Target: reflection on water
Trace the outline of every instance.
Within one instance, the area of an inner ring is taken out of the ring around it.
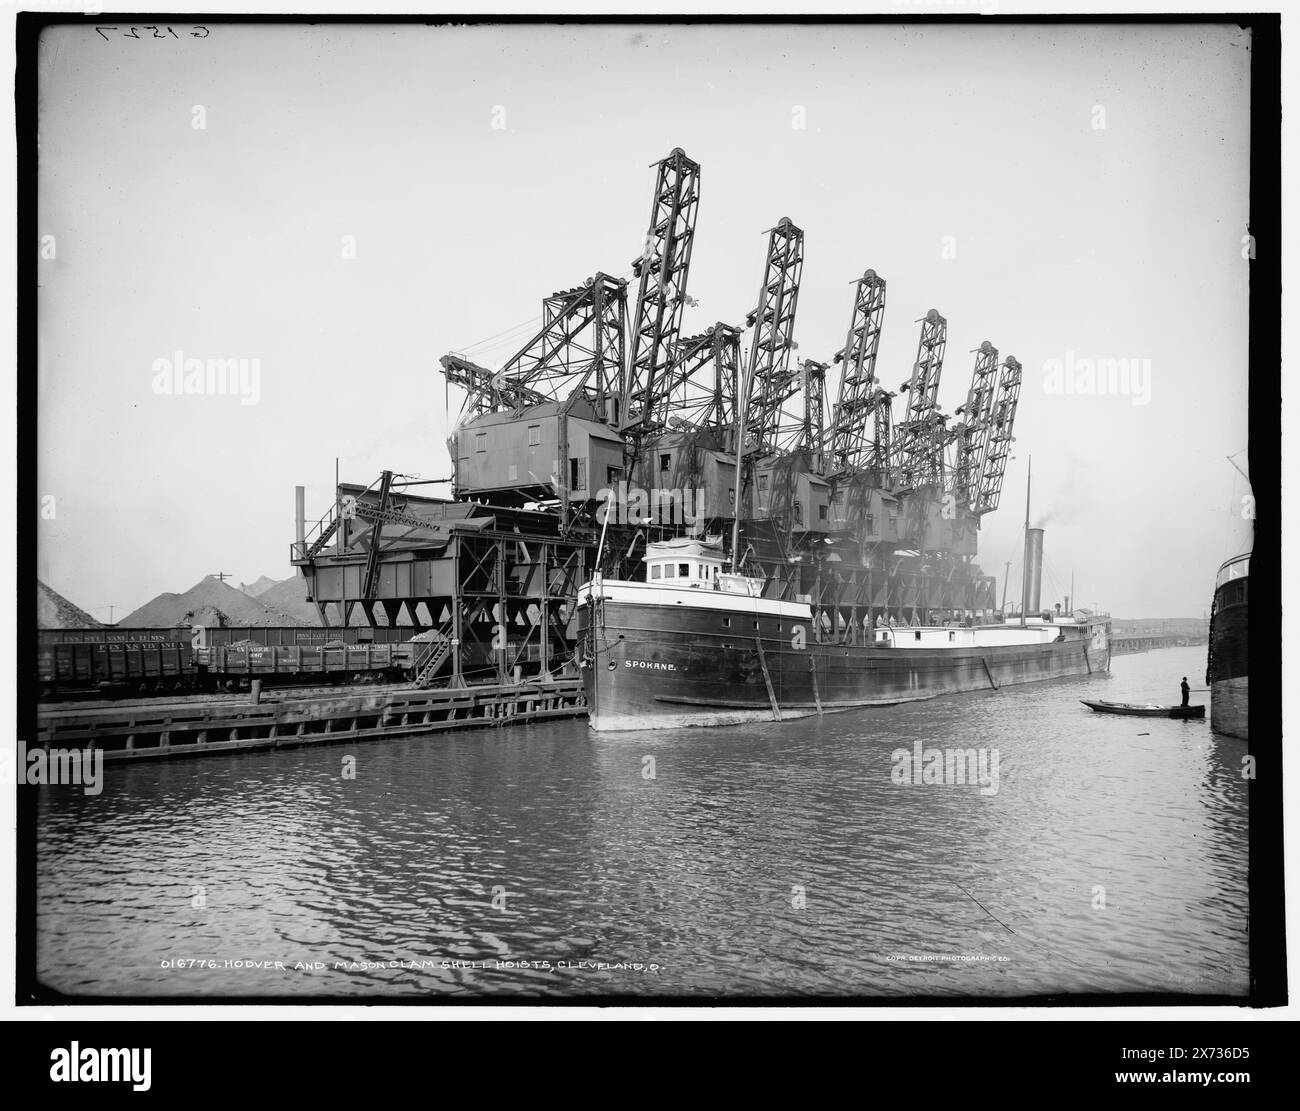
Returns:
[[[959,996],[1131,991],[1244,994],[1248,986],[1245,746],[1196,723],[1093,715],[1077,699],[1172,700],[1182,674],[1196,675],[1205,650],[1192,647],[1117,658],[1111,677],[1068,680],[777,724],[592,736],[581,722],[107,768],[104,793],[89,798],[74,788],[41,789],[39,822],[38,957],[42,983],[78,995],[471,996],[477,994]],[[894,750],[997,749],[997,793],[970,785],[894,782]]]

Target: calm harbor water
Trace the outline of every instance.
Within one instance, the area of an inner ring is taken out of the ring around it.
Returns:
[[[1093,715],[1078,698],[1176,701],[1180,676],[1201,685],[1204,647],[1116,657],[1112,674],[760,726],[591,735],[583,721],[106,768],[103,794],[90,798],[74,787],[39,789],[38,965],[43,984],[77,995],[471,998],[478,995],[598,996],[1006,996],[1067,992],[1245,993],[1248,981],[1245,743],[1212,735],[1207,724]],[[982,750],[993,785],[911,782],[893,752],[921,748]]]

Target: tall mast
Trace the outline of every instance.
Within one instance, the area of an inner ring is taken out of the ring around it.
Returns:
[[[739,572],[739,537],[741,494],[742,490],[744,441],[746,431],[747,395],[755,372],[757,359],[757,336],[755,336],[749,351],[749,372],[745,383],[737,383],[737,392],[735,400],[737,425],[735,452],[736,464],[733,509],[732,554],[731,570],[733,574]],[[766,299],[766,284],[760,296],[758,316],[762,316]]]
[[[1026,624],[1029,579],[1028,575],[1030,556],[1029,539],[1030,517],[1030,500],[1032,477],[1032,455],[1028,462],[1026,497],[1025,537],[1024,557],[1022,572],[1022,599],[1020,623],[1023,628]]]

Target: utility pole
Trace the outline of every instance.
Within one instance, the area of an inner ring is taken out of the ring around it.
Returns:
[[[335,538],[335,556],[341,556],[345,547],[348,522],[342,518],[342,503],[339,493],[339,457],[335,458],[335,516],[338,521],[338,527]]]
[[[223,582],[227,578],[231,578],[234,576],[230,574],[222,572],[217,572],[219,573],[214,573],[212,577],[216,577],[219,582]]]
[[[1002,597],[1002,607],[1003,619],[1005,622],[1005,609],[1007,596],[1007,592],[1009,580],[1009,573],[1011,565],[1011,561],[1006,561],[1005,565],[1004,580],[1004,587]]]

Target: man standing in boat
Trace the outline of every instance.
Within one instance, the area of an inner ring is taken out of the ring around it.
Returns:
[[[1185,675],[1180,683],[1182,700],[1181,705],[1186,708],[1189,704],[1189,700],[1190,688]]]

